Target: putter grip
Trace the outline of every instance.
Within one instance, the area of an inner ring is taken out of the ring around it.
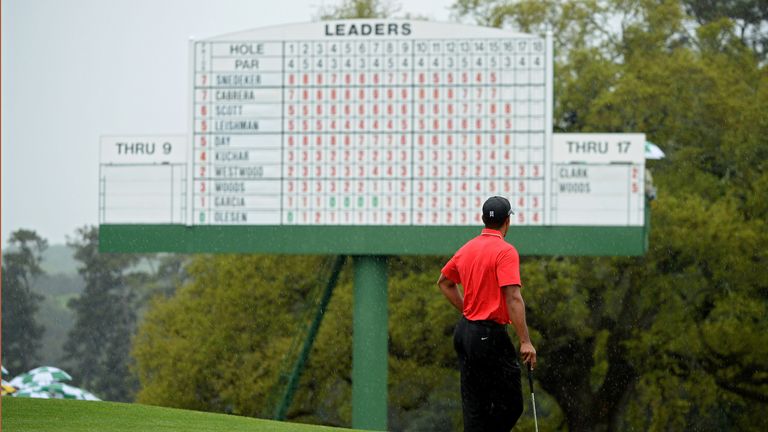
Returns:
[[[530,388],[530,392],[533,393],[533,374],[532,369],[530,363],[527,363],[528,375],[529,384]]]

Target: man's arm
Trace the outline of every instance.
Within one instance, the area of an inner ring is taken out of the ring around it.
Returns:
[[[437,284],[443,294],[454,307],[461,312],[463,312],[463,296],[459,289],[457,284],[453,281],[447,278],[441,273]]]
[[[524,363],[530,364],[532,369],[536,366],[536,352],[530,340],[525,313],[525,304],[521,294],[519,285],[509,285],[501,288],[505,296],[508,312],[513,325],[520,340],[520,353]]]

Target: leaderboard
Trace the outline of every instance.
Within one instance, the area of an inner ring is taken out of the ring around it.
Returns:
[[[550,220],[552,225],[582,226],[587,225],[616,226],[642,226],[645,222],[645,198],[644,187],[645,179],[644,156],[645,135],[640,133],[607,134],[603,133],[559,133],[553,135],[550,206]]]
[[[492,29],[460,25],[402,21],[351,20],[272,27],[192,42],[193,153],[190,168],[192,224],[295,225],[474,225],[479,223],[479,208],[489,195],[509,196],[516,211],[514,224],[542,225],[548,222],[548,182],[551,158],[547,143],[551,140],[551,53],[544,38]]]

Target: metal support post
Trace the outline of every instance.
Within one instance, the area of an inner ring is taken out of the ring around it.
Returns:
[[[388,337],[387,260],[385,256],[354,256],[354,293],[352,383],[352,427],[356,429],[387,430],[387,413]]]

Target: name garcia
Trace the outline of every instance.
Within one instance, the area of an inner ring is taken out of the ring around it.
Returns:
[[[367,36],[371,35],[378,36],[388,36],[393,35],[406,36],[410,35],[412,31],[410,23],[340,23],[336,24],[325,24],[325,36]]]

